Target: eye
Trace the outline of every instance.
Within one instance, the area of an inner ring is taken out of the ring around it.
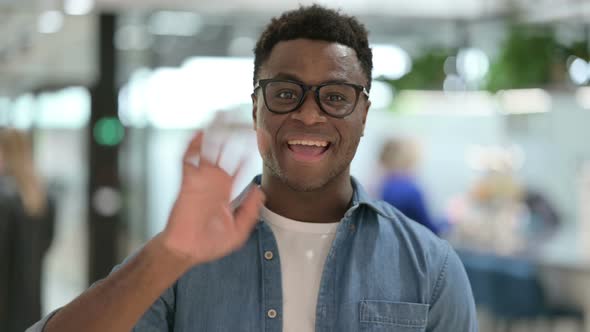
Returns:
[[[290,90],[282,90],[284,91],[280,91],[277,93],[277,97],[281,99],[296,99],[296,97],[294,91]]]
[[[325,99],[329,102],[345,102],[346,100],[345,96],[338,94],[329,94],[331,95],[327,95]]]

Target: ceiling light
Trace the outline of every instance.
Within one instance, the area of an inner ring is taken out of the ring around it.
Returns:
[[[38,28],[40,33],[50,34],[58,32],[62,28],[63,24],[63,15],[61,12],[54,10],[49,10],[51,11],[46,11],[40,14],[38,21]]]
[[[94,6],[94,0],[64,0],[64,12],[69,15],[85,15],[89,14],[92,10]]]

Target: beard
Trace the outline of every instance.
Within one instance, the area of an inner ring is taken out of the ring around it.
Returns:
[[[342,174],[347,169],[347,165],[343,165],[340,167],[331,169],[327,175],[322,177],[306,178],[304,180],[290,176],[279,167],[275,160],[265,158],[264,164],[265,168],[269,170],[272,176],[280,180],[284,184],[292,190],[298,192],[312,192],[321,189],[327,185],[335,178]]]

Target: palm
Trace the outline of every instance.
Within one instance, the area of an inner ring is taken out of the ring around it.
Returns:
[[[247,238],[256,221],[258,210],[262,204],[263,194],[256,188],[252,190],[237,211],[232,211],[230,207],[230,197],[235,177],[229,174],[217,165],[202,159],[199,166],[195,166],[186,160],[200,153],[203,134],[198,134],[191,142],[185,154],[181,189],[175,203],[166,228],[164,232],[167,246],[175,252],[190,259],[194,264],[213,260],[225,256],[242,245]]]

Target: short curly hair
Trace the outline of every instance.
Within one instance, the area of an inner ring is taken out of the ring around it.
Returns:
[[[283,13],[280,17],[272,19],[263,32],[256,44],[254,51],[254,84],[256,84],[261,65],[268,59],[274,46],[281,41],[286,41],[301,38],[339,43],[354,49],[368,82],[367,90],[370,90],[372,67],[372,52],[368,40],[368,33],[364,25],[358,21],[355,17],[342,14],[338,11],[315,5],[311,6],[303,6],[298,9]]]

